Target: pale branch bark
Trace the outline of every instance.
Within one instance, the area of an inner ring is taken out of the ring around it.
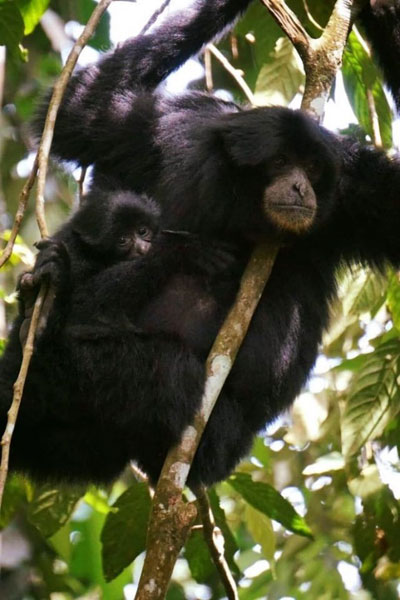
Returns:
[[[231,75],[238,85],[242,90],[250,104],[254,105],[254,95],[246,82],[243,77],[240,71],[233,66],[226,58],[212,43],[211,43],[207,45],[207,48],[210,52],[221,64],[227,72]]]
[[[321,36],[317,39],[313,39],[308,35],[295,14],[289,8],[283,0],[261,0],[296,48],[303,62],[306,75],[305,89],[302,102],[302,109],[313,115],[317,120],[321,120],[331,87],[337,72],[341,65],[343,52],[351,24],[353,0],[337,0],[329,20]]]
[[[239,600],[239,597],[236,583],[231,573],[224,555],[224,539],[221,530],[216,524],[207,493],[205,488],[196,489],[196,494],[199,514],[203,525],[203,534],[212,558],[225,589],[228,600]]]
[[[30,192],[38,172],[38,182],[36,198],[36,215],[39,228],[42,237],[47,236],[47,228],[44,211],[44,190],[51,144],[53,138],[54,128],[59,107],[68,82],[72,74],[73,69],[83,48],[93,34],[102,15],[113,0],[100,0],[78,40],[74,45],[55,85],[50,102],[38,151],[32,171],[22,191],[10,241],[1,257],[0,266],[4,264],[10,255],[22,220],[24,215]],[[34,308],[27,339],[24,348],[21,369],[17,380],[14,385],[14,391],[11,406],[8,412],[8,422],[2,440],[2,455],[0,467],[0,509],[8,470],[10,445],[18,414],[28,370],[34,347],[34,339],[40,320],[42,308],[51,289],[42,283]]]
[[[294,45],[304,63],[308,60],[308,54],[310,50],[311,43],[311,39],[296,15],[288,6],[284,0],[261,0],[283,31]]]
[[[196,510],[183,502],[182,493],[196,450],[210,415],[246,334],[253,314],[272,270],[278,247],[264,242],[255,248],[242,278],[239,292],[235,303],[224,322],[209,354],[206,365],[206,382],[200,410],[196,416],[193,424],[184,431],[180,445],[170,451],[164,464],[155,492],[152,512],[149,525],[147,551],[137,593],[136,600],[162,600],[165,596],[170,576],[177,557],[186,539],[190,527],[196,515]]]
[[[30,324],[27,339],[24,347],[21,367],[16,381],[14,385],[13,401],[8,412],[7,424],[1,442],[0,484],[0,510],[2,504],[3,494],[8,472],[10,446],[18,415],[30,361],[33,353],[35,332],[39,322],[41,309],[46,297],[47,291],[46,286],[42,285],[35,304]]]

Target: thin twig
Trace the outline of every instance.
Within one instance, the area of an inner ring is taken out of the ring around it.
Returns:
[[[0,268],[6,263],[12,254],[13,248],[23,220],[29,199],[30,193],[35,182],[38,168],[38,158],[36,157],[31,172],[20,194],[18,205],[10,237],[0,257]]]
[[[242,90],[249,102],[254,106],[254,96],[250,88],[242,76],[240,71],[233,66],[226,58],[212,43],[211,43],[206,46],[215,57],[222,65],[225,69],[234,79]]]
[[[204,52],[204,58],[205,78],[205,82],[207,91],[210,92],[213,90],[213,83],[212,64],[212,60],[210,48],[206,47],[206,48]]]
[[[316,21],[311,13],[308,5],[307,0],[303,0],[303,5],[308,19],[318,30],[323,31],[323,27]]]
[[[228,600],[238,600],[239,597],[236,583],[231,573],[224,555],[224,539],[220,528],[216,525],[214,517],[207,493],[205,487],[196,489],[196,495],[198,503],[199,513],[203,526],[203,534],[212,558],[225,589]]]
[[[27,374],[34,347],[34,340],[37,327],[39,322],[40,314],[47,292],[47,286],[42,285],[35,303],[26,341],[24,348],[22,361],[18,377],[14,385],[13,400],[8,413],[7,424],[1,442],[2,447],[0,469],[0,508],[1,510],[2,501],[8,470],[10,447],[12,437],[17,419],[22,397]]]
[[[157,10],[153,12],[153,13],[142,29],[139,33],[139,36],[144,34],[155,24],[158,19],[168,6],[170,4],[171,0],[164,0],[164,1]]]

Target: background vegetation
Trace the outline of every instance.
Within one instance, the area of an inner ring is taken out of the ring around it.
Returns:
[[[378,274],[357,267],[340,275],[339,301],[332,308],[332,327],[325,337],[318,363],[307,389],[296,402],[293,411],[256,439],[251,455],[230,479],[212,490],[210,496],[216,519],[224,535],[227,560],[240,585],[240,599],[390,599],[398,598],[400,571],[400,483],[398,447],[400,442],[400,288],[398,272]],[[128,468],[121,479],[107,489],[78,489],[38,486],[20,476],[9,477],[0,522],[2,533],[0,597],[8,600],[94,598],[112,599],[132,598],[141,565],[150,500],[147,484],[136,479],[134,470]],[[6,54],[0,48],[0,225],[4,241],[12,222],[20,191],[31,164],[34,145],[28,124],[43,91],[62,69],[60,32],[64,32],[63,47],[78,28],[70,23],[85,24],[96,3],[92,0],[0,0],[0,45],[7,45]],[[299,59],[263,5],[255,3],[219,47],[232,66],[241,70],[258,103],[289,103],[302,91],[303,75]],[[361,31],[350,34],[342,71],[346,92],[357,118],[351,133],[392,149],[392,112]],[[168,598],[221,598],[225,595],[200,531],[194,530],[177,565]],[[14,289],[17,275],[33,263],[32,243],[40,236],[30,207],[12,258],[0,274],[0,337],[2,346],[16,309]],[[55,231],[76,203],[77,185],[70,173],[54,165],[46,184],[46,214],[50,230]],[[290,0],[289,4],[312,35],[317,36],[330,14],[334,1]],[[207,86],[228,91],[236,100],[245,101],[242,91],[221,62],[212,56]],[[89,45],[102,52],[110,47],[109,19],[105,17]],[[46,18],[58,19],[51,28],[39,19],[47,9]]]

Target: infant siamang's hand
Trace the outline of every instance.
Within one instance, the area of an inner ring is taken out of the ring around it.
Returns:
[[[68,252],[64,243],[50,238],[39,240],[35,245],[40,251],[37,256],[34,268],[32,272],[24,273],[21,277],[19,283],[19,288],[20,296],[23,301],[30,301],[32,294],[35,299],[40,285],[45,282],[52,285],[56,290],[59,286],[61,281],[69,271],[69,257]]]
[[[238,249],[235,244],[210,238],[206,238],[193,233],[182,231],[164,230],[163,232],[166,238],[176,242],[177,246],[177,262],[179,261],[190,270],[193,269],[209,277],[230,273],[239,268],[238,253]]]
[[[47,283],[48,287],[47,293],[41,311],[41,318],[36,331],[36,336],[40,335],[44,329],[49,314],[53,305],[55,296],[60,286],[61,281],[66,277],[69,272],[70,261],[66,247],[62,242],[50,238],[41,240],[35,244],[39,250],[33,271],[22,274],[20,278],[17,286],[20,305],[20,313],[24,318],[20,330],[20,341],[23,346],[25,343],[36,298],[42,283]]]

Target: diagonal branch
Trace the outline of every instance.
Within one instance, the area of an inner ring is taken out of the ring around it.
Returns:
[[[171,574],[179,552],[184,544],[190,526],[196,515],[190,506],[182,501],[182,492],[196,451],[205,427],[247,332],[253,314],[271,273],[278,247],[265,242],[256,247],[243,275],[237,299],[224,322],[209,354],[206,365],[206,381],[201,408],[196,417],[193,425],[184,431],[180,445],[170,451],[165,461],[155,493],[149,526],[147,552],[137,593],[136,600],[160,600],[164,598]],[[177,530],[179,516],[181,520],[181,528]],[[152,595],[148,595],[148,589],[152,589]]]

